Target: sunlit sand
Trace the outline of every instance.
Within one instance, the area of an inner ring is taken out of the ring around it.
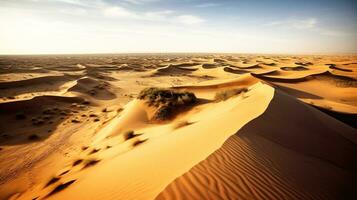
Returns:
[[[348,199],[354,192],[355,174],[357,167],[357,133],[356,129],[357,101],[357,56],[297,56],[275,55],[205,54],[105,54],[97,55],[0,56],[0,199],[247,199]]]

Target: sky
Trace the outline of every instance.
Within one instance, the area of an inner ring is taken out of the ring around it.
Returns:
[[[0,0],[0,54],[62,54],[85,53],[136,53],[159,52],[163,53],[178,52],[252,53],[320,54],[339,53],[357,53],[357,1],[351,0],[259,0],[113,0]]]

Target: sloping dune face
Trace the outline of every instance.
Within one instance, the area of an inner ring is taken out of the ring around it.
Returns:
[[[0,121],[0,189],[0,199],[216,199],[354,199],[355,193],[357,162],[357,133],[356,129],[357,103],[357,56],[312,56],[209,54],[122,54],[116,55],[9,56],[0,58]]]
[[[234,135],[229,138],[220,149],[211,155],[188,172],[174,181],[159,195],[156,199],[333,199],[346,198],[352,195],[352,186],[355,182],[354,175],[357,165],[356,130],[312,108],[306,106],[287,95],[276,91],[274,97],[266,111],[262,115],[248,123]]]
[[[163,189],[168,184],[221,147],[228,137],[232,135],[246,123],[262,114],[267,107],[274,94],[274,89],[267,85],[259,83],[250,86],[248,91],[243,96],[237,95],[225,101],[219,102],[207,102],[197,106],[193,109],[184,113],[178,118],[186,123],[182,126],[178,126],[181,122],[175,120],[170,123],[153,125],[149,123],[151,110],[143,102],[135,100],[126,107],[122,115],[112,120],[110,124],[98,132],[96,140],[91,144],[91,148],[101,149],[109,144],[115,146],[111,153],[107,152],[97,153],[96,158],[101,162],[90,168],[91,172],[83,169],[78,172],[74,168],[72,172],[60,178],[64,180],[77,180],[75,184],[62,192],[55,195],[45,189],[31,191],[23,197],[30,195],[37,196],[47,196],[56,199],[66,199],[70,198],[83,199],[89,199],[93,196],[97,196],[103,199],[154,199]],[[120,131],[134,128],[138,134],[125,139],[125,132]],[[220,134],[216,134],[215,127],[221,130]],[[128,151],[124,154],[117,149]],[[124,141],[119,142],[124,136]],[[158,162],[161,166],[156,166]],[[116,180],[120,177],[121,181]]]

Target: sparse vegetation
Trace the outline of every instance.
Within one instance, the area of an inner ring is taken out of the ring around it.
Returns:
[[[142,139],[144,140],[139,139],[133,142],[133,146],[137,146],[147,141],[149,139]]]
[[[17,113],[15,117],[17,117],[15,118],[19,120],[26,119],[26,115],[23,113]]]
[[[172,117],[177,109],[194,104],[197,100],[196,96],[190,92],[179,92],[167,89],[159,88],[146,88],[139,93],[138,98],[147,102],[149,106],[153,106],[158,108],[155,114],[154,118],[157,120],[165,120]]]
[[[130,130],[124,133],[124,139],[127,140],[128,140],[135,137],[135,135],[134,131]]]
[[[143,134],[139,133],[136,133],[132,130],[128,130],[130,131],[126,131],[124,134],[124,139],[127,140],[131,139],[132,138],[136,137]]]
[[[89,105],[90,103],[90,101],[86,100],[81,103],[84,105]]]
[[[32,134],[28,136],[28,139],[31,140],[37,140],[41,138],[39,136],[35,134]]]
[[[48,195],[49,196],[50,196],[59,192],[67,188],[67,187],[75,182],[75,180],[70,180],[72,181],[69,181],[65,183],[60,184],[53,189]]]
[[[94,149],[88,154],[93,154],[98,152],[99,151],[101,150],[99,149]]]
[[[80,121],[76,119],[72,119],[71,122],[74,123],[80,123]]]
[[[100,163],[100,160],[94,159],[91,159],[87,160],[84,166],[84,168],[90,167],[96,165],[99,161]]]
[[[46,183],[45,187],[49,187],[48,186],[53,184],[60,180],[60,178],[58,177],[53,177]]]
[[[197,100],[194,94],[190,92],[177,92],[172,90],[152,87],[153,88],[147,88],[141,91],[138,96],[139,99],[148,101],[148,103],[157,106],[159,106],[161,102],[162,104],[169,103],[176,105],[193,103]]]
[[[191,122],[185,121],[180,121],[176,123],[175,123],[173,128],[176,129],[177,129],[193,124]]]
[[[243,93],[247,92],[249,90],[246,88],[238,88],[240,89],[235,89],[227,90],[219,92],[216,93],[215,98],[216,101],[224,101],[232,97],[240,94]]]
[[[94,114],[90,114],[89,117],[98,117],[98,115]]]
[[[45,109],[43,112],[43,114],[50,115],[55,114],[55,112],[53,110],[49,109]]]
[[[77,159],[79,160],[74,161],[72,165],[72,166],[76,166],[83,162],[83,160],[81,159]]]

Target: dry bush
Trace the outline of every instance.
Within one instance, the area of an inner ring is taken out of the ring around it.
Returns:
[[[180,108],[194,104],[197,100],[196,96],[193,93],[189,92],[179,92],[172,90],[160,88],[146,88],[139,93],[138,98],[147,102],[149,106],[154,106],[158,108],[155,114],[154,118],[157,120],[165,120],[172,117],[175,111],[179,108]]]
[[[248,89],[246,88],[240,88],[238,89],[232,89],[219,92],[216,93],[215,98],[216,101],[224,101],[232,97],[248,91]]]

